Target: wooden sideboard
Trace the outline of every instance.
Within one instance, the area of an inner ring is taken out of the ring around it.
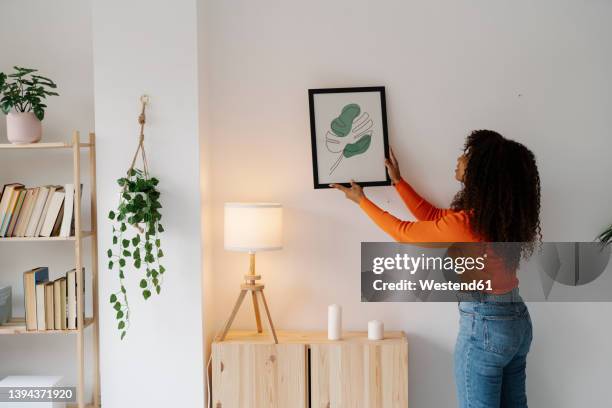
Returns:
[[[251,331],[232,331],[223,342],[212,342],[213,408],[406,408],[408,404],[408,344],[404,332],[385,332],[385,339],[378,341],[368,341],[366,332],[345,332],[341,341],[329,341],[325,332],[289,332],[277,331],[279,344],[273,344],[269,336]]]

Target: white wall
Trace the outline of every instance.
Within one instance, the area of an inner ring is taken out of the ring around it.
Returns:
[[[91,43],[91,0],[59,0],[51,2],[40,0],[5,0],[0,3],[0,72],[9,73],[14,65],[38,68],[41,74],[56,80],[60,96],[48,98],[48,107],[43,125],[43,141],[69,141],[74,130],[79,130],[84,138],[94,127],[93,90],[93,67]],[[75,337],[62,335],[39,336],[0,336],[0,377],[19,374],[62,374],[67,384],[76,384]],[[55,278],[74,267],[74,253],[72,243],[1,243],[0,248],[0,285],[9,284],[13,289],[13,315],[24,316],[22,272],[40,265],[49,266],[51,277]],[[16,152],[1,151],[0,156],[0,184],[19,182],[31,186],[72,183],[72,157],[70,151]],[[89,226],[89,186],[85,181],[83,206],[85,225]],[[0,113],[0,143],[6,143],[5,115]],[[85,271],[90,271],[89,243],[86,239]],[[86,348],[88,374],[92,371],[90,348]],[[88,181],[87,161],[84,155],[84,168],[81,176]],[[86,344],[91,345],[89,329],[86,333]],[[87,385],[90,390],[91,375],[87,375]],[[87,303],[92,298],[88,291]]]
[[[120,341],[114,321],[114,314],[108,302],[108,295],[118,289],[115,272],[101,271],[101,342],[102,402],[104,407],[203,407],[203,379],[200,240],[200,221],[198,135],[198,104],[196,0],[178,0],[171,2],[101,0],[93,3],[93,33],[96,127],[98,142],[98,168],[100,244],[103,251],[110,244],[111,230],[105,217],[110,209],[117,204],[118,189],[114,181],[126,171],[137,144],[139,103],[140,94],[147,93],[151,98],[145,134],[148,161],[153,174],[160,177],[163,224],[166,230],[161,236],[166,270],[161,297],[154,296],[145,302],[139,294],[137,273],[128,270],[131,314],[131,326],[125,341]]]
[[[612,3],[600,1],[579,2],[561,1],[365,1],[228,1],[208,1],[203,26],[207,49],[206,66],[200,68],[208,83],[212,176],[214,326],[217,330],[230,311],[248,261],[243,254],[224,252],[222,245],[223,202],[230,201],[279,201],[285,205],[285,249],[258,255],[258,269],[263,275],[275,325],[284,329],[324,329],[327,304],[338,302],[344,306],[344,322],[347,329],[364,329],[369,318],[383,318],[387,328],[406,330],[410,344],[410,403],[417,407],[439,407],[455,405],[452,360],[458,318],[455,304],[360,304],[359,256],[360,242],[388,240],[354,205],[334,190],[313,190],[307,96],[307,88],[378,85],[387,86],[390,139],[400,161],[403,176],[435,203],[446,205],[460,186],[453,179],[453,170],[466,133],[475,128],[492,128],[529,146],[538,156],[543,188],[542,220],[545,240],[592,240],[611,219],[612,190],[606,177],[611,173],[612,83],[608,80],[612,68],[611,27]],[[609,398],[607,381],[612,352],[606,344],[612,333],[608,322],[612,303],[598,304],[530,304],[536,332],[528,369],[528,393],[531,405],[563,407],[599,406]],[[391,188],[369,188],[365,192],[376,202],[407,219],[411,218]],[[253,327],[252,312],[246,307],[238,316],[237,327]]]

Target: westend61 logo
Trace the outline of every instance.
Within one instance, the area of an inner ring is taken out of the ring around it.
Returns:
[[[527,301],[612,301],[612,283],[611,248],[595,242],[546,242],[538,245],[530,256],[521,256],[523,244],[519,243],[421,243],[411,244],[389,243],[362,243],[361,260],[361,301],[375,302],[436,301],[456,301],[467,292],[488,292],[503,293],[518,285],[522,298]]]

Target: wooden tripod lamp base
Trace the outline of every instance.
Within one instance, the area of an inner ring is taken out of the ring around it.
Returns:
[[[241,285],[241,290],[230,316],[225,325],[221,335],[218,341],[223,341],[229,331],[237,313],[240,308],[245,297],[250,291],[254,310],[256,324],[258,333],[263,333],[262,325],[259,307],[258,296],[261,296],[261,300],[269,323],[269,327],[275,344],[278,344],[277,336],[270,313],[263,290],[264,289],[264,285],[257,282],[261,279],[261,276],[255,274],[255,253],[249,253],[250,263],[250,267],[249,274],[245,275],[245,283]]]

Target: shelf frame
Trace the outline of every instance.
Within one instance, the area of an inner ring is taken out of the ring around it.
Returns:
[[[25,318],[13,318],[3,325],[0,325],[0,335],[30,335],[53,334],[75,334],[79,331],[76,329],[68,330],[70,329],[60,330],[26,330]],[[84,328],[90,327],[94,323],[95,319],[92,317],[86,317],[84,320]]]
[[[19,144],[0,144],[0,149],[15,150],[21,150],[44,149],[71,149],[75,146],[75,142],[74,141],[70,142],[51,142],[41,143]],[[95,146],[91,142],[87,143],[82,143],[76,142],[79,148],[90,148]]]
[[[51,237],[0,237],[0,242],[36,242],[59,241],[76,241],[76,236],[63,237],[57,236],[53,236]],[[93,235],[91,231],[84,231],[80,233],[81,239],[89,237]]]
[[[87,238],[91,239],[92,302],[93,316],[85,317],[84,313],[85,307],[83,295],[77,296],[77,330],[37,330],[29,331],[25,329],[25,322],[15,319],[0,327],[0,335],[64,334],[76,335],[76,357],[77,367],[76,404],[68,406],[78,408],[100,408],[99,316],[98,295],[98,273],[97,208],[95,134],[89,133],[88,142],[81,142],[79,132],[75,130],[70,141],[66,142],[37,143],[20,145],[12,144],[0,144],[0,149],[9,151],[26,150],[68,149],[72,151],[72,159],[73,183],[75,187],[81,186],[81,148],[88,148],[89,160],[91,231],[82,231],[82,200],[80,188],[75,188],[75,235],[70,237],[12,237],[0,238],[0,242],[74,242],[74,261],[77,282],[84,282],[82,251],[82,241]],[[84,330],[92,326],[93,370],[93,390],[92,401],[85,403],[85,347]]]

